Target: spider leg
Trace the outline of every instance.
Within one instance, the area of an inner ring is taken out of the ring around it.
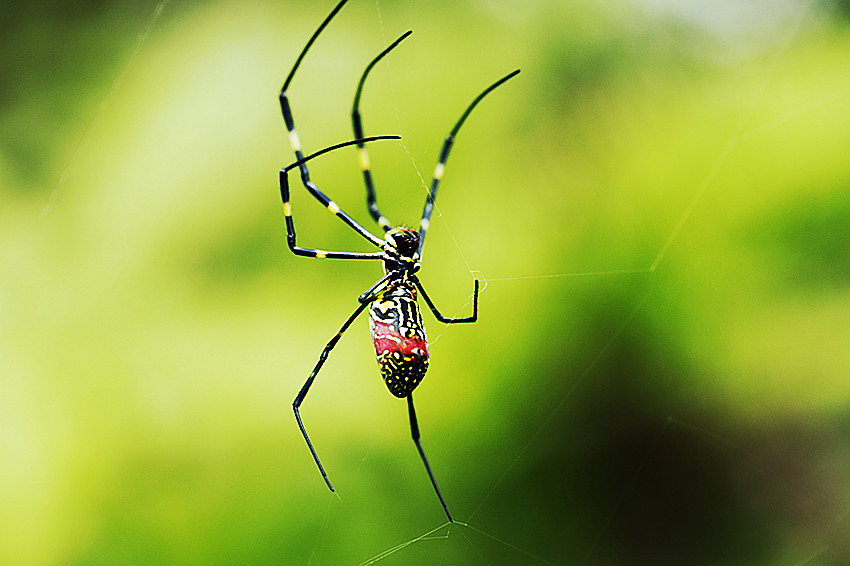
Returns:
[[[368,289],[358,297],[358,301],[362,303],[370,303],[376,296],[387,284],[390,279],[395,277],[394,273],[391,272],[386,274]]]
[[[520,72],[519,70],[515,70],[497,81],[491,85],[478,95],[466,109],[444,141],[433,176],[430,191],[425,204],[419,230],[420,237],[419,250],[420,260],[422,256],[426,231],[429,226],[438,187],[443,175],[445,165],[457,134],[468,116],[478,103],[493,90]]]
[[[443,323],[473,323],[477,321],[478,307],[479,280],[474,280],[473,313],[470,317],[456,318],[452,318],[444,317],[439,311],[426,292],[418,278],[414,278],[414,283],[437,320]]]
[[[280,171],[280,187],[287,232],[287,239],[289,247],[294,254],[307,257],[339,259],[379,259],[383,258],[383,252],[366,253],[362,252],[339,252],[319,250],[301,247],[296,245],[296,236],[290,198],[290,192],[288,180],[288,172],[297,167],[304,167],[306,162],[313,158],[333,150],[350,145],[381,139],[395,139],[397,136],[376,136],[376,137],[354,140],[325,148],[307,157],[302,156],[294,163],[286,167]],[[327,200],[329,208],[335,207],[339,213],[344,214],[328,199],[322,195]]]
[[[351,324],[364,310],[368,303],[364,302],[359,305],[352,315],[348,318],[339,331],[330,341],[319,356],[319,360],[299,392],[293,402],[293,408],[296,420],[311,453],[327,485],[331,491],[335,491],[310,440],[305,428],[302,422],[299,409],[307,394],[309,389],[328,356],[330,352],[335,346],[344,333]]]
[[[369,159],[365,144],[358,143],[358,154],[367,194],[367,205],[371,216],[385,231],[389,231],[393,226],[380,211],[377,206]],[[413,33],[408,31],[397,39],[370,62],[365,69],[359,81],[356,91],[351,115],[354,134],[354,138],[363,138],[363,129],[359,107],[363,86],[368,75],[374,66],[403,40]]]
[[[420,439],[420,434],[411,392],[407,397],[412,437],[426,469],[428,475],[438,498],[450,522],[454,522],[437,484],[421,444]]]
[[[311,181],[309,173],[303,153],[300,140],[295,128],[294,119],[286,92],[301,62],[314,42],[331,20],[348,0],[341,0],[315,31],[306,44],[286,78],[279,95],[281,108],[288,135],[289,142],[298,162],[302,184],[315,198],[356,232],[376,246],[380,248],[384,241],[373,234],[357,222],[349,215],[340,209],[338,205],[318,189],[317,185]],[[343,257],[347,259],[360,258],[355,254],[350,254]],[[300,255],[316,256],[309,253],[299,253],[293,248],[294,252]]]
[[[335,491],[310,440],[302,421],[299,410],[311,386],[330,353],[344,333],[386,284],[388,276],[384,276],[359,297],[359,306],[348,318],[334,337],[330,340],[321,353],[317,362],[311,373],[297,395],[293,402],[293,408],[296,420],[308,447],[327,485],[331,491]]]

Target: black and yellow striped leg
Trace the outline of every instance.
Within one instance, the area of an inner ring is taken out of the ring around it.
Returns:
[[[299,169],[302,183],[306,189],[330,211],[358,233],[376,246],[381,247],[384,241],[370,232],[353,219],[350,215],[341,210],[339,206],[323,193],[318,188],[310,179],[309,173],[303,153],[300,140],[295,127],[293,115],[286,92],[301,62],[314,42],[331,20],[340,10],[347,0],[341,0],[334,8],[309,39],[286,78],[279,96],[281,108],[288,134],[289,143],[295,154]],[[285,198],[284,203],[289,202]]]
[[[281,106],[289,137],[290,144],[296,156],[302,183],[307,190],[324,206],[332,213],[338,217],[346,224],[377,247],[381,247],[383,239],[374,235],[341,209],[335,202],[318,189],[317,185],[310,180],[309,173],[301,148],[299,139],[294,126],[294,122],[286,94],[282,91],[280,96]]]
[[[375,299],[375,297],[383,288],[387,286],[387,282],[396,275],[391,272],[386,274],[363,293],[359,296],[358,301],[362,303],[368,303]]]
[[[299,409],[305,398],[311,385],[327,358],[330,352],[335,346],[343,334],[357,317],[361,314],[368,304],[368,301],[361,303],[350,317],[348,318],[339,331],[330,341],[326,346],[320,355],[317,363],[296,397],[293,403],[293,407],[296,420],[311,453],[327,485],[331,491],[335,491],[323,467],[306,431],[301,419]]]
[[[376,197],[371,171],[369,157],[365,145],[361,143],[358,147],[358,154],[367,194],[367,204],[370,215],[385,231],[389,231],[393,226],[380,211],[377,206]],[[413,32],[409,30],[397,39],[370,62],[365,69],[358,83],[352,109],[352,123],[355,138],[363,138],[363,129],[359,106],[361,95],[366,78],[374,66],[386,55]]]
[[[418,278],[414,279],[417,288],[437,320],[443,323],[473,323],[477,321],[478,307],[479,280],[474,280],[473,313],[470,317],[456,318],[452,318],[444,317],[438,310],[426,292]]]
[[[446,162],[456,137],[461,127],[476,105],[490,92],[520,72],[519,70],[515,70],[497,81],[491,85],[478,95],[466,109],[444,141],[433,176],[430,190],[425,205],[420,223],[419,232],[420,236],[419,249],[420,261],[422,256],[426,231],[429,226],[438,187],[443,175]]]
[[[296,245],[296,239],[288,181],[288,172],[297,167],[302,167],[308,161],[323,154],[340,148],[358,144],[363,144],[373,141],[384,139],[399,139],[399,136],[376,136],[344,142],[327,147],[306,157],[302,157],[297,161],[280,171],[280,180],[281,194],[287,230],[287,239],[290,249],[297,255],[320,258],[345,259],[379,259],[383,258],[383,252],[362,253],[358,252],[331,252],[300,247]]]
[[[450,522],[454,521],[448,509],[444,499],[437,484],[420,441],[420,433],[416,416],[412,397],[412,393],[407,395],[410,422],[412,437],[426,469],[428,475],[438,498]]]
[[[329,14],[311,36],[299,55],[285,80],[280,93],[280,102],[291,146],[296,155],[296,159],[300,161],[303,157],[301,150],[300,141],[294,126],[294,121],[286,93],[292,80],[298,68],[312,45],[325,28],[341,9],[348,0],[340,0]],[[309,174],[305,165],[301,164],[302,177],[309,181]]]
[[[321,259],[327,258],[334,259],[381,259],[383,256],[383,252],[343,252],[319,250],[301,247],[296,245],[296,236],[292,214],[292,206],[290,200],[288,181],[288,169],[280,170],[280,180],[281,194],[287,232],[287,241],[290,248],[293,253],[300,256],[313,257]]]

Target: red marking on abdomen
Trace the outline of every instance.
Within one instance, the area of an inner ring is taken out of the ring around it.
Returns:
[[[423,358],[427,361],[428,357],[427,343],[424,339],[416,337],[403,337],[392,325],[379,321],[373,321],[371,330],[376,353],[376,355],[379,359],[388,353],[393,352],[398,352],[404,357],[412,356]]]
[[[386,385],[392,394],[401,398],[408,396],[419,384],[427,371],[429,358],[426,340],[422,337],[403,337],[393,325],[372,319],[370,319],[370,327],[379,367]]]

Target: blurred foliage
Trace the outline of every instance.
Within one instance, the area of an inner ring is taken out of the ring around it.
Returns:
[[[486,281],[478,324],[444,327],[427,314],[433,365],[416,398],[424,445],[448,503],[461,524],[436,529],[444,519],[409,437],[406,409],[381,384],[363,319],[339,343],[306,399],[302,414],[340,496],[327,493],[291,415],[290,404],[324,346],[380,272],[371,262],[313,261],[291,255],[286,245],[276,173],[292,159],[276,99],[283,78],[306,40],[332,6],[314,2],[170,2],[46,2],[3,4],[0,104],[0,565],[209,564],[357,564],[378,556],[377,564],[844,564],[850,559],[845,518],[850,507],[850,347],[850,191],[850,41],[844,2],[749,2],[350,1],[307,56],[290,91],[299,132],[308,151],[350,138],[350,105],[357,79],[370,58],[408,28],[415,34],[374,70],[363,96],[364,121],[369,134],[401,133],[403,143],[379,142],[369,148],[382,208],[394,223],[416,225],[439,144],[467,103],[486,85],[518,66],[523,73],[488,97],[469,118],[450,157],[420,277],[445,314],[467,312],[474,276]],[[369,250],[357,237],[298,189],[292,197],[300,243],[327,249]],[[312,176],[342,207],[368,222],[354,152],[338,151],[313,162]]]

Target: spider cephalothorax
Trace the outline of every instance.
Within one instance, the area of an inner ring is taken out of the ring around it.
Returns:
[[[518,73],[514,71],[494,83],[478,95],[466,109],[443,142],[418,230],[401,227],[394,228],[378,209],[365,142],[399,136],[364,137],[359,107],[360,98],[366,77],[375,64],[412,32],[406,32],[370,62],[358,83],[351,116],[355,140],[331,146],[305,157],[296,131],[287,91],[299,65],[314,41],[347,0],[341,0],[309,39],[286,79],[280,93],[280,103],[290,142],[297,161],[280,171],[280,184],[289,248],[296,255],[321,259],[342,259],[383,260],[384,276],[360,295],[358,306],[323,350],[317,363],[292,403],[296,420],[314,459],[328,487],[333,488],[304,427],[300,415],[300,408],[315,378],[331,351],[354,320],[368,307],[371,334],[382,376],[391,393],[407,400],[412,437],[437,495],[449,520],[452,519],[423,451],[412,396],[413,391],[421,381],[428,367],[429,357],[425,332],[416,298],[421,296],[437,319],[444,323],[471,323],[477,321],[479,281],[474,280],[473,311],[471,316],[455,318],[442,316],[415,274],[419,271],[424,239],[433,210],[437,191],[450,150],[462,125],[475,106],[491,91]],[[289,194],[288,171],[299,168],[302,183],[306,190],[339,219],[381,251],[374,252],[325,251],[298,246]],[[310,180],[307,162],[329,151],[355,144],[358,148],[370,215],[385,232],[382,240],[345,212]]]
[[[395,227],[386,232],[384,248],[385,253],[384,264],[385,273],[398,273],[403,272],[412,274],[419,270],[420,266],[418,249],[420,240],[419,233],[411,229],[402,227]]]

